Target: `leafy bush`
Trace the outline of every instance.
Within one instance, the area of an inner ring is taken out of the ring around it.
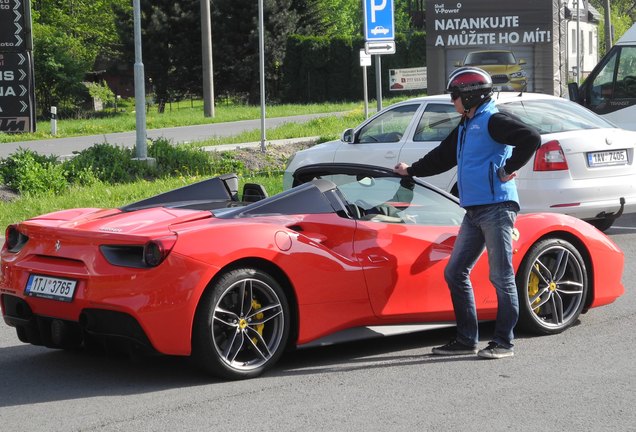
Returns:
[[[40,155],[28,149],[20,149],[9,157],[0,162],[0,170],[4,183],[9,187],[21,193],[29,193],[34,194],[50,192],[58,193],[66,189],[68,185],[64,168],[61,164],[57,163],[55,157]]]
[[[178,146],[172,145],[166,138],[159,138],[150,145],[148,149],[148,156],[156,159],[158,174],[159,176],[174,175],[178,176],[181,175],[187,176],[194,175],[205,175],[212,174],[214,171],[211,160],[208,154],[196,146],[183,144]]]
[[[116,146],[106,143],[99,143],[80,152],[73,158],[63,163],[68,174],[68,180],[72,183],[82,183],[87,171],[92,171],[95,177],[103,182],[110,183],[120,183],[131,182],[142,178],[155,177],[153,168],[144,163],[134,160],[135,155],[133,149]]]
[[[0,160],[0,175],[5,185],[18,192],[36,194],[62,191],[72,185],[92,185],[102,182],[108,184],[130,183],[142,179],[152,180],[172,176],[201,176],[229,172],[242,172],[245,166],[229,152],[219,154],[212,157],[199,147],[191,145],[172,145],[168,140],[161,138],[150,144],[148,148],[148,156],[156,160],[155,166],[136,160],[134,150],[105,143],[96,144],[76,154],[74,158],[60,163],[55,156],[42,156],[30,150],[21,149],[6,159]]]
[[[102,83],[88,82],[83,83],[87,88],[90,95],[94,100],[99,100],[105,105],[114,106],[115,99],[115,95],[111,89],[108,86],[105,81],[100,82]]]

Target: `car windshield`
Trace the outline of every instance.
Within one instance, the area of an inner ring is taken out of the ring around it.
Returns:
[[[514,56],[511,52],[474,52],[468,54],[464,62],[464,66],[489,65],[497,65],[516,64],[516,60]]]
[[[614,128],[615,126],[580,105],[565,100],[546,99],[542,100],[532,100],[520,101],[498,104],[498,108],[501,112],[510,113],[517,116],[526,123],[536,128],[541,134],[545,134],[580,130],[604,128]]]
[[[408,178],[390,177],[374,177],[366,175],[334,174],[321,177],[335,183],[351,208],[355,209],[356,219],[374,222],[411,224],[418,225],[456,226],[460,224],[465,211],[453,200]]]

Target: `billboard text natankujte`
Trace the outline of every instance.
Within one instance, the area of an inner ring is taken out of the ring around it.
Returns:
[[[516,91],[530,91],[561,95],[564,87],[560,64],[563,53],[561,21],[559,15],[563,13],[556,0],[536,0],[532,2],[502,2],[498,0],[476,0],[460,2],[443,2],[427,0],[427,44],[428,94],[444,93],[447,77],[455,68],[463,66],[474,66],[482,68],[491,74],[494,87],[499,90]]]

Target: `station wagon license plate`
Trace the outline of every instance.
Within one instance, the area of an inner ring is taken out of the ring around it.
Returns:
[[[72,301],[77,282],[76,280],[57,278],[33,274],[31,274],[27,282],[25,290],[25,294],[29,296],[37,297],[61,301],[68,302]]]
[[[587,154],[588,162],[588,166],[593,167],[615,165],[622,165],[628,163],[627,150],[623,149],[623,150],[606,151],[598,152],[591,152]]]

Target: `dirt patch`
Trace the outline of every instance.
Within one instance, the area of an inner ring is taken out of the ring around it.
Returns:
[[[266,151],[262,152],[259,148],[243,148],[231,151],[234,157],[243,163],[246,171],[251,172],[276,171],[281,171],[285,169],[288,160],[292,155],[298,151],[311,147],[314,143],[294,143],[290,144],[271,144],[266,147]]]
[[[0,201],[7,202],[12,201],[18,198],[19,196],[20,195],[16,192],[12,190],[5,185],[0,185]]]

